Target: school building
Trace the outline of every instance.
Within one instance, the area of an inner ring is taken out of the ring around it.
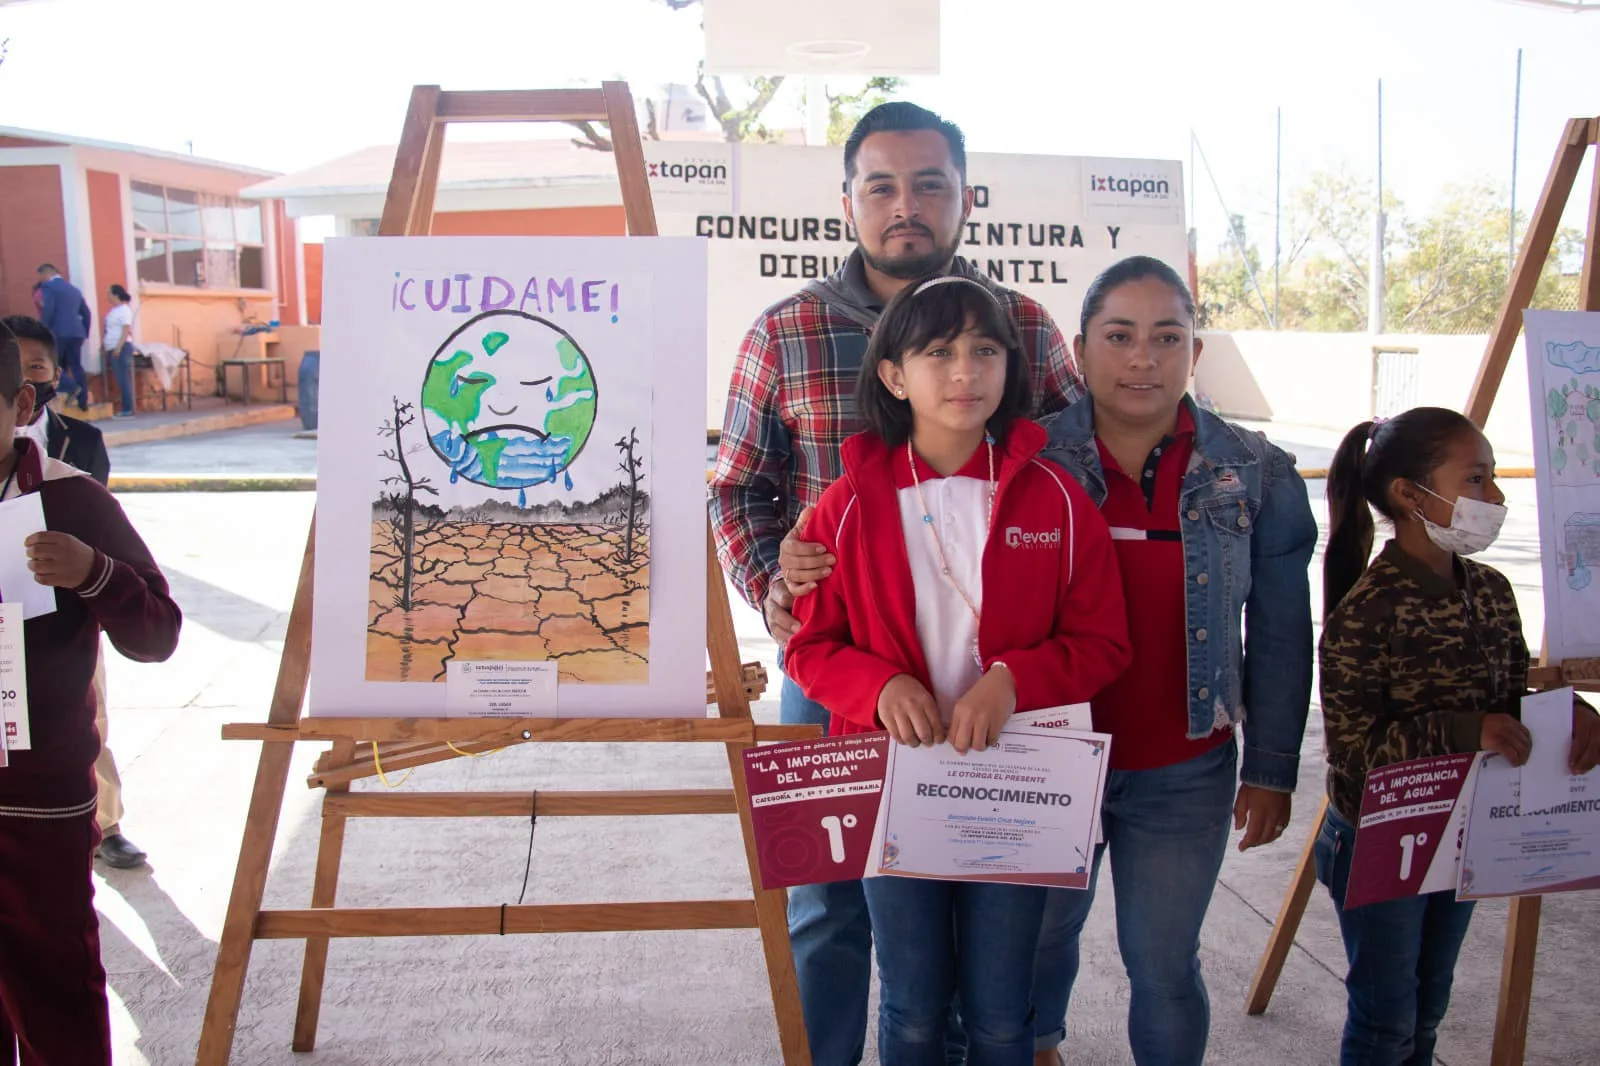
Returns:
[[[626,230],[614,158],[610,153],[578,147],[565,138],[498,142],[446,141],[442,155],[431,234],[436,235],[505,235],[530,236],[623,235]],[[331,216],[334,236],[376,235],[395,159],[395,145],[367,147],[299,172],[275,177],[243,190],[245,199],[282,204],[289,218]],[[304,246],[308,322],[321,321],[321,244],[313,243]]]
[[[50,262],[85,293],[95,316],[95,342],[84,347],[87,368],[100,371],[99,338],[110,303],[107,287],[120,283],[133,295],[138,338],[186,350],[194,396],[216,395],[220,361],[254,351],[284,357],[291,379],[301,350],[317,347],[315,330],[307,332],[305,270],[297,226],[280,199],[243,199],[241,191],[273,176],[273,172],[180,154],[53,133],[0,127],[0,314],[34,314],[32,291],[38,265]],[[245,338],[244,329],[276,321],[280,327]],[[104,398],[105,378],[94,378],[95,398]],[[142,388],[141,406],[150,403]]]

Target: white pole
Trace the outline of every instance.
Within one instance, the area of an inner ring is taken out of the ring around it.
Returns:
[[[811,145],[826,145],[829,123],[829,110],[826,92],[826,81],[822,75],[806,75],[805,91],[807,106],[807,121],[806,144]]]
[[[1382,334],[1384,326],[1385,269],[1384,265],[1385,221],[1383,206],[1382,143],[1382,82],[1379,78],[1378,87],[1377,159],[1376,201],[1374,215],[1374,237],[1369,278],[1369,316],[1368,329],[1371,334]]]

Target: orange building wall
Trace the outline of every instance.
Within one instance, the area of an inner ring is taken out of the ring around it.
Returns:
[[[90,170],[87,174],[92,252],[96,279],[100,292],[86,295],[95,309],[97,325],[110,310],[109,285],[116,283],[134,291],[126,275],[126,259],[119,176],[112,173]]]
[[[285,204],[281,201],[268,201],[266,208],[273,212],[277,237],[276,257],[278,298],[280,303],[277,317],[281,323],[288,325],[300,325],[299,296],[296,265],[297,222],[288,216]]]
[[[215,394],[216,370],[219,359],[233,358],[240,342],[237,333],[247,314],[262,322],[269,321],[277,312],[272,295],[244,299],[233,293],[210,295],[201,290],[146,291],[141,296],[138,329],[141,340],[175,345],[189,351],[195,396],[206,396]],[[236,371],[231,377],[235,393],[238,388],[239,375]],[[238,307],[242,298],[246,305],[244,312]],[[295,368],[289,365],[288,370],[292,376]]]
[[[324,244],[312,243],[304,246],[304,271],[307,294],[306,302],[308,322],[314,324],[320,324],[322,315],[322,289]]]
[[[70,277],[72,265],[68,262],[60,167],[53,165],[0,167],[0,313],[33,315],[32,286],[36,278],[36,269],[41,263],[51,262]]]
[[[444,212],[435,214],[431,231],[433,235],[596,236],[626,234],[625,214],[621,205],[516,210]]]

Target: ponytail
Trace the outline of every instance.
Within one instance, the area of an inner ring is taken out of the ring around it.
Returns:
[[[1326,491],[1330,522],[1329,538],[1324,557],[1324,616],[1332,612],[1362,576],[1373,548],[1375,529],[1370,507],[1394,523],[1403,517],[1394,512],[1389,493],[1391,484],[1400,478],[1425,487],[1443,460],[1452,441],[1463,435],[1482,436],[1478,427],[1460,412],[1436,407],[1417,407],[1389,419],[1379,419],[1358,424],[1343,438],[1329,468]]]
[[[1355,584],[1365,570],[1373,545],[1375,528],[1366,497],[1367,451],[1375,424],[1369,420],[1353,428],[1342,440],[1329,467],[1326,488],[1330,527],[1323,568],[1323,599],[1324,619],[1328,616]]]

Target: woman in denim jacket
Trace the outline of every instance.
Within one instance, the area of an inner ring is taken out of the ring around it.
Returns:
[[[1305,489],[1289,455],[1260,437],[1197,408],[1185,390],[1202,342],[1193,336],[1194,303],[1181,277],[1158,260],[1133,256],[1104,271],[1087,292],[1075,352],[1090,395],[1046,422],[1050,438],[1043,455],[1074,474],[1111,525],[1128,608],[1133,665],[1092,703],[1095,727],[1114,736],[1103,811],[1104,837],[1087,891],[1051,890],[1035,964],[1036,1066],[1053,1066],[1078,965],[1080,932],[1092,904],[1100,861],[1109,846],[1114,869],[1119,946],[1132,984],[1130,1040],[1137,1066],[1200,1066],[1209,1036],[1209,1004],[1198,961],[1199,934],[1223,860],[1231,816],[1243,849],[1275,841],[1288,825],[1312,681],[1313,646],[1308,570],[1318,532]],[[833,561],[819,545],[804,543],[804,514],[779,554],[789,588],[801,596],[829,573]],[[1242,774],[1234,731],[1243,723]]]
[[[1194,302],[1181,277],[1158,260],[1133,256],[1099,275],[1086,295],[1075,353],[1091,395],[1050,420],[1046,456],[1072,473],[1099,504],[1112,529],[1127,600],[1134,664],[1092,703],[1095,728],[1114,736],[1103,811],[1105,842],[1095,851],[1095,875],[1108,846],[1113,867],[1119,947],[1133,988],[1128,1028],[1137,1066],[1201,1064],[1209,1035],[1209,1004],[1198,961],[1200,930],[1223,861],[1231,816],[1243,849],[1277,840],[1288,824],[1310,694],[1313,654],[1308,568],[1318,533],[1305,488],[1290,456],[1261,437],[1197,408],[1186,389],[1202,344],[1193,334]],[[1078,964],[1078,938],[1096,891],[1093,877],[1088,891],[1052,890],[1035,965],[1036,1062],[1053,1065]],[[1239,775],[1235,727],[1243,724],[1242,771]]]

